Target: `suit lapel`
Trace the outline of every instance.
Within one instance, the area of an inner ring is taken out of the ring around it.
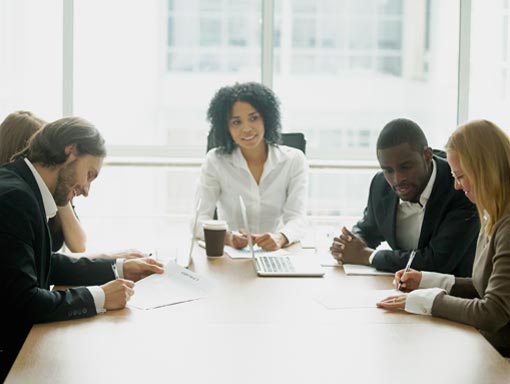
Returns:
[[[382,217],[382,223],[381,230],[385,239],[387,239],[388,244],[394,249],[396,246],[396,213],[398,205],[398,198],[396,194],[390,189],[389,189],[387,194],[381,199],[381,202],[378,208],[377,217]]]
[[[428,243],[434,229],[434,224],[440,213],[437,209],[441,209],[442,205],[441,199],[443,199],[448,195],[448,191],[451,187],[452,180],[449,174],[449,167],[445,161],[434,156],[435,162],[437,169],[436,179],[433,186],[430,197],[426,205],[418,246],[418,248],[424,248]]]
[[[15,172],[19,174],[21,178],[25,181],[32,191],[35,198],[38,204],[41,217],[41,222],[44,238],[39,251],[41,252],[40,257],[35,257],[35,261],[38,265],[38,269],[40,272],[39,278],[41,279],[39,282],[41,287],[48,289],[49,287],[49,277],[51,266],[51,256],[52,252],[51,247],[51,237],[46,217],[46,214],[42,197],[39,187],[31,170],[22,158],[15,160],[15,162],[11,164]]]

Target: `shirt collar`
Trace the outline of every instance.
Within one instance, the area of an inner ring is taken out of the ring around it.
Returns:
[[[437,173],[437,165],[434,159],[432,159],[432,172],[428,182],[425,188],[421,194],[419,199],[419,203],[422,207],[426,207],[425,206],[430,197],[435,181]],[[405,204],[413,204],[413,203],[399,199],[399,203],[400,205]]]
[[[285,160],[285,154],[281,150],[280,146],[268,145],[268,155],[264,167],[265,171],[268,171],[273,168],[274,165],[279,163]],[[230,159],[231,163],[236,166],[248,169],[247,163],[241,151],[240,147],[234,148],[234,150]]]
[[[57,212],[57,207],[53,197],[47,186],[42,178],[36,169],[30,161],[26,158],[23,159],[33,174],[41,194],[43,201],[44,208],[47,219],[51,218],[55,216]]]

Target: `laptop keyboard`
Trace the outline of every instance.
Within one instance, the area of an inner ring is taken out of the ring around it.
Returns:
[[[294,266],[292,262],[288,256],[256,256],[257,270],[265,272],[270,272],[274,273],[275,272],[282,273],[294,272],[295,270]]]

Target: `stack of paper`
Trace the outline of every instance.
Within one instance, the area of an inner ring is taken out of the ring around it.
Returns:
[[[131,307],[147,310],[199,299],[205,297],[212,289],[212,283],[205,278],[170,261],[165,267],[165,272],[162,274],[154,274],[139,281],[135,284],[135,293],[127,304]]]

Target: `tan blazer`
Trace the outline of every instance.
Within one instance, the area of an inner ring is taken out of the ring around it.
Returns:
[[[432,309],[432,315],[471,325],[479,329],[482,333],[496,348],[505,353],[510,352],[510,212],[508,212],[496,225],[492,236],[487,236],[481,231],[478,240],[473,268],[472,278],[456,278],[455,283],[449,295],[439,294],[434,301]]]

